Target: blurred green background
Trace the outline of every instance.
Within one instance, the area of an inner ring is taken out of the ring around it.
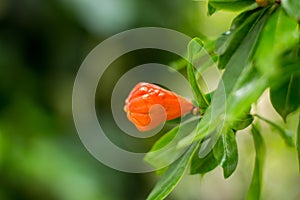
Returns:
[[[7,200],[51,200],[93,200],[144,199],[159,178],[154,173],[140,174],[132,174],[120,172],[103,165],[90,155],[79,140],[72,118],[72,87],[78,69],[84,59],[94,47],[107,38],[122,31],[138,27],[155,26],[173,29],[193,37],[198,36],[213,39],[226,30],[236,13],[218,13],[212,17],[206,17],[206,3],[197,1],[167,0],[84,0],[0,0],[0,200]],[[250,135],[245,131],[238,135],[240,158],[238,169],[230,179],[224,180],[220,169],[205,176],[202,180],[197,176],[186,176],[168,199],[242,199],[250,181],[254,158],[253,147]],[[300,199],[300,181],[297,172],[296,152],[285,147],[281,139],[270,130],[266,129],[268,153],[263,193],[264,199]],[[167,63],[175,59],[171,55],[149,51],[145,51],[118,61],[119,67],[110,69],[101,81],[108,89],[113,87],[114,82],[127,70],[138,64],[150,62]],[[110,100],[107,94],[98,94],[97,99],[97,109],[110,113]],[[268,99],[262,99],[262,110],[268,110],[268,116],[279,121],[278,116],[269,107]],[[294,119],[298,117],[294,115],[289,118],[287,127],[294,131],[297,125]],[[116,135],[113,139],[118,140]]]

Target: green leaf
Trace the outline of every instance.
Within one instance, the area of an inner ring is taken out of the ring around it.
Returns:
[[[280,58],[283,52],[284,52],[297,44],[299,39],[298,32],[298,26],[296,21],[286,15],[286,14],[281,7],[277,7],[279,8],[272,14],[267,23],[264,29],[260,38],[258,47],[257,51],[255,55],[255,61],[257,65],[258,70],[261,74],[265,74],[274,80],[271,82],[277,82],[282,80],[284,74],[281,69],[287,66],[279,66],[283,63],[277,58]],[[295,61],[295,59],[292,60]]]
[[[270,88],[270,96],[272,105],[285,121],[288,114],[296,110],[300,105],[300,67],[299,69],[300,63],[300,42],[282,53],[277,59],[276,63],[279,63],[279,67],[277,71],[277,76],[273,76],[273,82],[276,84],[272,84]]]
[[[200,39],[199,38],[195,38],[191,40],[188,45],[188,56],[189,62],[187,66],[187,73],[189,81],[193,90],[194,95],[197,101],[199,107],[204,109],[208,107],[209,104],[204,94],[199,85],[195,75],[195,72],[193,64],[193,59],[195,54],[196,54],[202,49],[203,45]]]
[[[224,137],[225,136],[221,135],[214,147],[213,150],[213,154],[218,163],[221,164],[223,162],[224,154],[224,144],[223,139],[224,141]]]
[[[253,125],[251,130],[254,142],[255,150],[256,154],[255,159],[255,164],[251,182],[246,197],[247,200],[256,200],[260,199],[262,186],[263,170],[266,150],[264,141],[260,133],[259,129],[255,126]]]
[[[247,127],[252,123],[254,118],[253,117],[250,113],[250,109],[248,109],[245,113],[244,111],[242,115],[235,119],[233,119],[234,121],[232,123],[231,127],[232,129],[238,131],[236,130],[241,130],[246,128]]]
[[[209,2],[208,4],[208,16],[209,16],[213,15],[216,11],[216,7],[215,9]]]
[[[249,66],[250,58],[254,51],[259,37],[262,29],[263,28],[268,17],[267,13],[266,15],[261,16],[257,23],[247,35],[240,45],[237,50],[231,58],[227,65],[227,67],[217,88],[212,97],[211,103],[197,127],[196,136],[188,136],[179,142],[178,147],[188,146],[191,139],[198,140],[203,139],[211,133],[215,131],[220,126],[225,125],[230,122],[241,114],[246,111],[247,108],[251,107],[251,104],[256,101],[268,85],[265,84],[266,81],[263,79],[258,82],[254,81],[252,82],[257,84],[260,88],[251,88],[252,90],[250,92],[251,98],[247,98],[249,94],[241,96],[233,90],[237,87],[236,85],[239,79],[243,79],[243,76],[250,77],[249,74],[245,73],[246,68],[240,66]],[[232,104],[231,100],[235,102],[234,104],[239,106],[233,106],[228,114],[226,107]],[[247,83],[242,86],[247,86]],[[245,91],[244,87],[242,91]],[[231,99],[227,99],[231,96]],[[230,104],[226,103],[230,101]],[[229,116],[229,119],[225,119]]]
[[[213,152],[214,151],[210,151],[204,158],[200,158],[198,154],[195,153],[192,159],[190,169],[190,174],[204,174],[214,169],[218,166],[219,163],[218,162],[215,158]]]
[[[252,103],[256,102],[263,92],[268,86],[268,81],[267,77],[259,75],[256,70],[254,65],[250,63],[252,56],[255,51],[257,44],[258,39],[263,28],[269,16],[268,12],[263,12],[266,13],[262,16],[243,41],[242,45],[238,49],[231,58],[228,63],[224,74],[222,78],[225,88],[227,96],[226,105],[226,121],[231,122],[238,118],[251,107]]]
[[[298,21],[300,21],[300,1],[298,0],[283,0],[281,1],[282,5],[282,6],[288,14],[289,15],[294,18]]]
[[[256,9],[248,11],[246,11],[237,16],[232,22],[230,30],[222,34],[218,39],[216,43],[216,47],[215,49],[216,53],[220,55],[218,67],[221,69],[224,69],[231,58],[237,49],[242,43],[242,42],[247,34],[252,31],[253,26],[254,27],[265,11],[265,9],[259,8]]]
[[[221,55],[230,47],[228,47],[231,42],[235,42],[232,38],[235,33],[240,31],[246,28],[246,29],[250,29],[251,23],[251,22],[255,21],[255,19],[260,15],[259,11],[260,12],[263,10],[260,8],[259,8],[252,10],[243,12],[233,19],[230,29],[224,33],[217,39],[215,47],[215,50],[217,54]],[[245,31],[240,33],[244,35],[248,33]],[[248,19],[250,18],[255,18],[253,19]],[[239,35],[237,34],[236,34],[237,36]],[[236,41],[235,45],[237,43]],[[242,38],[244,37],[239,37]]]
[[[284,129],[275,123],[257,114],[253,115],[255,116],[267,123],[275,129],[279,134],[288,146],[292,147],[294,146],[293,133],[291,131]]]
[[[206,40],[203,47],[201,51],[193,55],[193,62],[203,61],[203,58],[207,58],[209,54],[210,55],[212,56],[212,59],[208,59],[203,65],[198,65],[194,67],[197,67],[197,72],[202,71],[203,71],[208,67],[215,63],[216,61],[215,59],[216,55],[214,55],[215,40]],[[186,59],[182,58],[180,59],[179,59],[170,63],[169,62],[169,66],[178,71],[185,69],[187,66],[187,64]],[[201,36],[201,38],[203,37],[205,36]],[[172,72],[174,72],[173,69]],[[215,62],[212,62],[213,61]]]
[[[235,84],[240,77],[243,71],[245,66],[248,66],[252,58],[252,56],[256,49],[258,39],[263,28],[267,20],[268,16],[266,12],[268,10],[264,9],[260,11],[259,12],[259,18],[258,16],[257,21],[255,24],[247,34],[244,39],[241,43],[238,48],[230,59],[226,66],[226,70],[222,77],[223,83],[225,87],[226,93],[228,95],[231,93],[235,86]],[[245,107],[249,109],[250,106]]]
[[[197,149],[199,145],[199,141],[198,143],[193,143],[189,148],[183,155],[183,156],[176,161],[170,165],[166,172],[163,174],[161,178],[155,186],[147,198],[147,200],[159,200],[163,199],[173,190],[180,180],[184,174],[191,160],[193,155]]]
[[[282,118],[286,121],[286,117],[291,113],[295,111],[300,105],[300,76],[295,76],[297,75],[292,74],[289,79],[289,80],[284,83],[279,87],[273,88],[275,87],[270,87],[270,96],[271,102],[276,111],[280,114]]]
[[[175,160],[181,155],[184,150],[183,148],[176,148],[177,143],[184,137],[188,135],[191,131],[192,132],[198,122],[200,118],[198,117],[194,117],[190,119],[175,127],[168,132],[159,139],[152,147],[150,151],[146,155],[144,159],[146,162],[150,164],[157,169],[159,169],[166,166],[170,163],[171,163]]]
[[[234,132],[230,130],[226,132],[223,132],[221,136],[215,146],[213,150],[213,154],[220,165],[222,165],[224,178],[228,178],[235,170],[237,166],[238,160],[238,152],[237,145]]]
[[[299,114],[298,128],[297,131],[297,150],[298,160],[299,172],[300,174],[300,112]]]
[[[255,0],[209,0],[209,4],[218,10],[222,10],[237,11],[244,9],[255,3]]]
[[[235,85],[234,91],[230,94],[228,98],[228,102],[230,102],[227,107],[227,119],[234,124],[234,121],[239,118],[242,118],[248,110],[249,112],[249,107],[251,107],[251,104],[257,101],[257,100],[269,85],[268,80],[265,76],[261,76],[256,70],[254,65],[250,65],[250,68],[245,68],[239,79]]]
[[[298,38],[298,44],[285,51],[279,56],[278,57],[279,68],[277,71],[277,76],[273,78],[275,84],[272,84],[273,87],[279,86],[284,82],[290,79],[291,75],[300,76],[300,38]],[[277,78],[277,80],[279,79],[281,81],[276,81]]]

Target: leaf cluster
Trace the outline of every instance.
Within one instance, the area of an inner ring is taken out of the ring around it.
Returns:
[[[284,129],[270,120],[256,114],[250,114],[251,107],[259,98],[266,89],[270,89],[270,97],[272,105],[285,122],[290,113],[295,112],[300,106],[300,47],[299,36],[300,4],[298,0],[286,0],[281,4],[276,1],[268,1],[264,4],[257,3],[253,0],[209,0],[208,4],[209,16],[219,10],[242,11],[232,22],[230,29],[219,37],[216,41],[204,44],[200,39],[196,38],[191,41],[188,46],[188,62],[186,66],[188,79],[193,90],[196,104],[201,108],[201,117],[195,117],[189,121],[177,126],[159,139],[144,160],[155,166],[159,162],[169,162],[171,158],[177,160],[163,170],[164,172],[160,180],[149,195],[148,200],[163,199],[172,191],[188,168],[190,173],[204,175],[219,166],[223,168],[224,179],[230,177],[237,167],[238,161],[238,151],[236,139],[236,134],[241,130],[251,125],[254,145],[256,153],[253,175],[246,198],[251,199],[260,199],[264,161],[266,148],[259,126],[254,123],[254,117],[269,124],[281,136],[288,146],[297,148],[300,161],[300,130],[298,130],[296,141],[293,133]],[[217,89],[210,94],[204,94],[199,84],[199,78],[201,78],[201,66],[194,66],[193,62],[211,43],[215,47],[214,51],[208,50],[222,73]],[[186,127],[191,123],[196,123],[195,128],[186,132],[174,141],[178,129]],[[153,153],[171,142],[173,143],[170,151],[158,155]],[[183,69],[181,60],[178,69]]]

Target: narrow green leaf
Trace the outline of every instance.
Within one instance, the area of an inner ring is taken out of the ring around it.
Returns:
[[[242,115],[257,100],[268,86],[268,78],[257,73],[254,65],[250,63],[252,56],[256,49],[258,39],[263,28],[269,16],[267,9],[263,15],[256,24],[243,41],[242,45],[238,49],[231,58],[227,65],[226,70],[222,78],[225,88],[227,96],[226,119],[229,122],[231,122]]]
[[[173,162],[175,160],[181,155],[184,150],[183,148],[176,148],[177,146],[178,141],[179,141],[193,131],[193,130],[196,126],[200,118],[201,117],[194,117],[190,119],[175,127],[168,132],[164,135],[153,145],[151,149],[146,155],[144,159],[145,161],[153,166],[157,169],[160,169],[163,165],[163,167],[168,165],[168,164]],[[161,149],[165,147],[165,149],[161,150]]]
[[[282,6],[288,14],[289,15],[294,18],[298,21],[300,21],[300,1],[298,0],[282,0]]]
[[[300,112],[299,114],[298,128],[297,133],[297,148],[298,160],[299,172],[300,174]]]
[[[209,155],[208,153],[204,158],[199,158],[199,155],[195,153],[192,159],[190,167],[190,174],[204,174],[214,169],[218,166],[219,163],[218,162],[215,158],[213,152],[214,151],[210,151]]]
[[[225,87],[226,93],[228,95],[231,93],[234,88],[237,81],[240,77],[241,76],[245,66],[248,66],[252,57],[252,56],[256,49],[258,39],[263,28],[268,18],[268,16],[266,12],[268,10],[266,10],[259,11],[260,15],[257,21],[257,22],[251,30],[246,36],[237,50],[230,59],[226,66],[226,70],[222,77],[223,83]],[[251,107],[250,106],[250,105],[246,107],[247,108]]]
[[[238,160],[238,152],[237,145],[234,132],[232,130],[228,130],[230,131],[223,132],[221,136],[215,146],[213,150],[213,154],[218,162],[222,166],[224,178],[228,178],[235,170],[237,166]]]
[[[209,0],[209,4],[210,4],[218,10],[222,10],[237,11],[244,9],[248,7],[254,3],[256,2],[253,0]]]
[[[276,111],[280,114],[282,118],[286,121],[286,117],[291,113],[295,111],[300,105],[300,75],[296,75],[292,74],[289,79],[289,80],[282,84],[281,85],[280,87],[275,87],[277,88],[271,87],[270,90],[270,96],[271,102]]]
[[[195,54],[196,54],[202,49],[203,45],[200,39],[199,38],[195,38],[191,40],[188,45],[188,56],[189,62],[187,68],[187,73],[189,81],[193,90],[194,95],[197,101],[199,107],[204,109],[208,107],[209,104],[204,94],[199,85],[195,75],[195,72],[193,64],[193,58]]]
[[[216,43],[216,53],[220,55],[218,67],[221,69],[225,68],[227,64],[237,49],[242,43],[242,42],[247,34],[252,31],[253,26],[254,27],[265,11],[266,9],[261,8],[257,8],[257,9],[246,11],[237,16],[232,22],[230,30],[222,34],[218,39]]]
[[[267,123],[275,129],[284,140],[287,145],[291,147],[295,146],[294,145],[293,135],[291,131],[284,129],[275,123],[257,114],[253,115],[255,116]]]
[[[221,163],[225,162],[223,161],[224,157],[224,137],[225,136],[221,135],[214,147],[213,150],[213,154],[218,163],[221,165]]]
[[[183,155],[183,156],[176,161],[170,165],[166,172],[163,174],[161,178],[155,186],[147,198],[147,200],[161,200],[165,198],[175,187],[178,183],[184,174],[191,160],[193,155],[197,149],[199,145],[199,141],[198,143],[193,143],[189,148]]]
[[[255,159],[255,164],[251,182],[246,197],[247,200],[259,200],[261,195],[262,185],[263,171],[265,156],[266,149],[265,148],[265,144],[263,139],[258,128],[257,127],[253,125],[251,130],[254,142],[255,150],[256,154]]]
[[[238,42],[237,42],[232,39],[234,35],[240,36],[239,35],[234,33],[239,32],[242,34],[239,38],[239,39],[244,38],[242,37],[250,31],[243,31],[243,29],[247,29],[246,30],[251,28],[250,26],[252,25],[251,22],[255,22],[255,19],[261,14],[259,13],[263,10],[260,8],[258,8],[253,10],[243,12],[233,19],[230,29],[224,33],[218,38],[216,42],[215,49],[216,53],[220,55],[224,54],[227,49],[228,51],[229,45],[232,42],[236,42],[233,44],[238,45]]]

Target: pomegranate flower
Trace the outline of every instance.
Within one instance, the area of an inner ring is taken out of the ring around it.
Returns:
[[[124,110],[127,114],[128,119],[136,126],[139,131],[147,131],[152,129],[158,126],[166,120],[171,120],[187,114],[191,112],[194,107],[192,103],[183,97],[175,93],[162,88],[156,85],[144,82],[140,82],[133,88],[125,102]]]

